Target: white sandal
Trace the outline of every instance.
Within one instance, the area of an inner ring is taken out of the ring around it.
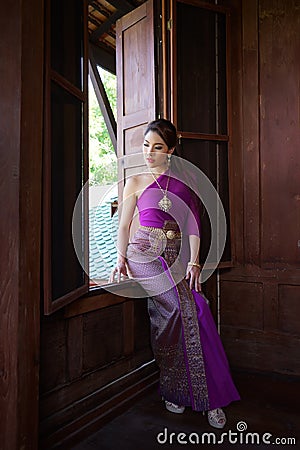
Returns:
[[[213,427],[221,429],[225,426],[226,422],[226,417],[224,411],[220,408],[218,408],[207,412],[208,420],[209,424]]]
[[[184,406],[180,406],[173,403],[165,400],[165,406],[168,411],[178,414],[182,414],[185,411],[185,407]]]

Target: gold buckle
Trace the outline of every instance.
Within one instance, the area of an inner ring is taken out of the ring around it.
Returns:
[[[167,230],[166,235],[167,239],[174,239],[176,235],[176,232],[172,230]]]

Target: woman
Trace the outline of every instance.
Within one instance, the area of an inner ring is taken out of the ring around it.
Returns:
[[[201,295],[199,254],[200,244],[200,228],[198,200],[190,187],[179,177],[170,161],[177,142],[177,132],[173,124],[165,119],[160,119],[149,123],[144,135],[143,151],[148,170],[127,180],[124,190],[124,198],[118,234],[118,263],[111,276],[112,282],[116,274],[119,282],[121,276],[130,276],[141,284],[149,296],[148,307],[151,324],[151,342],[155,358],[160,370],[160,392],[169,411],[176,413],[183,413],[186,405],[197,411],[206,411],[210,425],[217,428],[223,428],[226,422],[226,417],[222,408],[232,401],[240,399],[231,377],[227,360],[214,322],[204,296]],[[136,206],[138,210],[140,226],[129,243],[130,226]],[[185,263],[186,255],[185,240],[189,248],[189,262]]]

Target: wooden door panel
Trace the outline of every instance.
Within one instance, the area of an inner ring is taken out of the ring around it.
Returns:
[[[265,0],[260,3],[260,82],[261,104],[260,124],[261,134],[261,210],[262,232],[261,237],[262,261],[265,267],[271,267],[275,264],[284,267],[288,264],[300,268],[300,233],[300,197],[299,192],[300,182],[300,162],[299,105],[296,93],[300,84],[299,35],[299,22],[300,14],[295,2],[292,8],[289,3],[282,0],[278,2],[279,14],[273,14],[274,6],[273,2]]]
[[[223,267],[233,265],[235,258],[233,219],[234,205],[230,174],[232,162],[231,129],[230,122],[231,109],[230,102],[230,54],[228,45],[230,30],[229,9],[219,5],[213,5],[191,0],[171,0],[171,12],[172,22],[170,44],[170,79],[172,87],[171,98],[171,115],[182,137],[179,149],[180,156],[188,160],[206,175],[219,193],[226,214],[227,226],[227,234],[226,245],[219,267]],[[201,217],[202,227],[201,261],[205,261],[210,246],[211,232],[210,220],[204,207],[204,216]]]
[[[146,3],[120,19],[117,23],[116,49],[117,53],[117,72],[118,88],[117,92],[118,104],[118,129],[117,152],[119,160],[119,202],[120,212],[122,209],[122,197],[125,178],[140,173],[145,164],[142,154],[143,135],[148,122],[156,118],[156,103],[154,29],[154,21],[153,0],[148,0]],[[139,225],[139,218],[136,210],[131,226],[131,237]]]
[[[263,314],[263,283],[255,282],[225,281],[224,279],[221,283],[221,297],[227,300],[222,303],[222,325],[234,327],[238,324],[242,328],[254,330],[263,328],[264,315]],[[241,298],[242,300],[242,311],[241,308]]]
[[[152,52],[148,47],[148,26],[144,24],[150,21],[146,14],[143,18],[123,32],[123,47],[124,51],[123,68],[125,74],[128,75],[124,79],[123,90],[124,88],[124,97],[127,100],[123,102],[123,110],[125,116],[141,111],[145,111],[152,107],[153,84],[149,78],[153,64]]]
[[[289,284],[278,284],[278,329],[285,333],[289,333],[296,334],[299,338],[300,334],[299,309],[300,286]]]
[[[127,155],[142,152],[143,133],[148,122],[155,119],[155,65],[154,42],[154,23],[153,0],[149,0],[138,8],[120,19],[117,23],[117,36],[116,43],[117,47],[118,113],[118,157],[121,158]],[[124,178],[125,165],[120,165],[120,179]]]
[[[144,122],[143,124],[133,127],[126,129],[126,132],[124,138],[124,146],[126,150],[126,155],[130,155],[135,154],[141,152],[142,148],[141,135],[142,137],[146,128],[146,124]]]

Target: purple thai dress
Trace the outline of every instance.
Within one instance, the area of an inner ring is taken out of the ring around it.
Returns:
[[[140,226],[127,248],[127,261],[130,276],[141,284],[148,295],[148,308],[151,324],[151,342],[154,356],[160,370],[160,392],[164,399],[182,406],[190,406],[197,411],[210,410],[227,405],[240,397],[232,380],[228,363],[223,347],[207,302],[203,296],[190,288],[185,278],[186,266],[189,257],[188,250],[188,235],[200,235],[200,222],[196,197],[186,184],[170,176],[167,196],[172,202],[172,208],[166,213],[157,206],[163,195],[155,182],[148,186],[139,197],[137,204],[140,222]],[[162,174],[157,180],[164,190],[168,182],[168,175]]]

